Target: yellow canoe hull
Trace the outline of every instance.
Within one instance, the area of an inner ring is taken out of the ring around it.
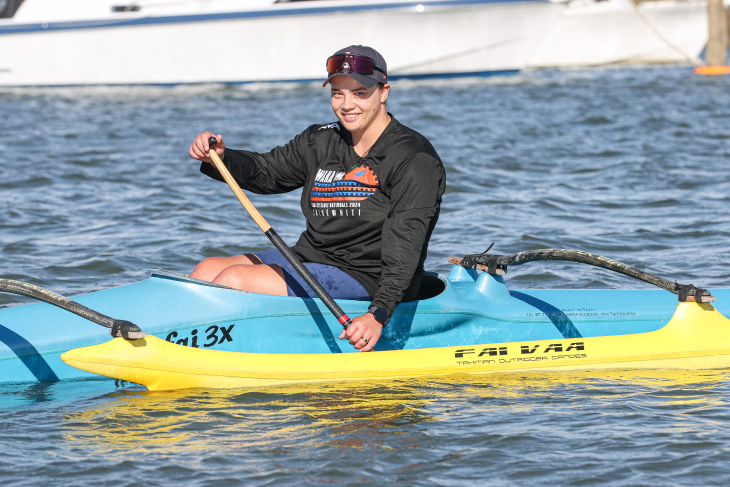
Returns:
[[[481,374],[515,372],[616,369],[709,369],[730,367],[730,323],[711,304],[679,303],[673,318],[663,328],[652,332],[627,335],[505,343],[361,353],[315,354],[262,354],[208,350],[177,345],[152,336],[130,342],[117,338],[103,344],[71,350],[60,357],[68,364],[82,370],[144,385],[150,390],[166,390],[192,388],[255,388],[297,383],[406,378],[455,374]]]

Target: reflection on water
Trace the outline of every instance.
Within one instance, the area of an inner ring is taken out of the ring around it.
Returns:
[[[362,448],[364,443],[377,443],[379,436],[396,433],[431,422],[448,423],[468,415],[474,419],[489,422],[505,414],[531,416],[549,404],[555,404],[556,412],[582,411],[587,402],[628,406],[637,397],[642,404],[636,406],[700,410],[726,406],[725,398],[716,389],[724,389],[729,371],[606,371],[519,375],[515,374],[500,374],[481,379],[457,375],[431,380],[377,381],[372,384],[350,383],[280,387],[254,391],[198,390],[154,392],[138,389],[122,390],[94,398],[91,405],[77,408],[64,414],[62,421],[71,441],[80,441],[87,447],[133,449],[137,452],[162,448],[169,453],[182,449],[216,450],[219,455],[227,449],[280,447],[282,443],[313,447]]]
[[[0,471],[12,478],[22,478],[28,470],[39,483],[63,474],[77,485],[95,485],[113,482],[123,485],[166,485],[176,483],[194,485],[345,484],[361,485],[382,482],[416,485],[447,484],[482,485],[483,479],[501,479],[500,486],[528,480],[566,484],[605,483],[644,485],[662,482],[667,471],[673,471],[673,483],[695,485],[699,474],[706,485],[728,478],[730,432],[726,428],[730,413],[727,400],[730,371],[613,371],[528,374],[498,374],[480,377],[455,375],[443,378],[279,387],[259,390],[193,390],[151,393],[140,386],[117,387],[113,381],[84,381],[28,385],[0,393],[4,407],[0,411],[6,458],[0,461]],[[19,453],[28,449],[44,453],[30,456]],[[9,408],[10,393],[17,405]]]
[[[31,384],[24,384],[19,387],[7,386],[10,389],[17,389],[15,390],[7,390],[2,393],[3,399],[13,399],[14,397],[22,402],[29,403],[40,403],[54,400],[54,396],[52,393],[52,388],[58,383],[54,381],[45,381]]]
[[[0,413],[5,409],[36,405],[48,402],[54,403],[78,399],[85,396],[96,396],[108,391],[114,391],[129,384],[122,381],[117,381],[101,378],[68,382],[44,381],[35,383],[3,384],[0,388]]]

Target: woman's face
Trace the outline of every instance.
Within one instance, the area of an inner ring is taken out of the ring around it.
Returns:
[[[388,96],[389,88],[387,84],[380,90],[377,85],[371,88],[366,88],[349,76],[340,75],[335,77],[330,81],[331,89],[331,104],[334,112],[344,127],[351,132],[361,135],[365,133],[370,126],[379,116],[386,115],[385,102]]]

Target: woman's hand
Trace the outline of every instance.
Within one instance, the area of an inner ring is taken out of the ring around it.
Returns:
[[[347,330],[343,330],[340,336],[340,340],[347,338],[352,345],[361,352],[367,352],[372,350],[382,334],[383,325],[375,319],[372,313],[367,313],[353,319],[351,324]],[[366,338],[367,342],[362,339]]]
[[[209,138],[215,135],[211,132],[207,131],[203,133],[199,133],[191,145],[189,151],[190,156],[196,159],[204,162],[211,163],[212,161],[209,155]],[[217,140],[215,148],[216,152],[221,159],[223,159],[225,146],[221,134],[215,136]]]

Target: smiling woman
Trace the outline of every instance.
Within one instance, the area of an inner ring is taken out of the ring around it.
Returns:
[[[353,136],[354,150],[361,157],[365,157],[369,152],[373,144],[377,141],[377,137],[387,126],[391,119],[385,108],[390,86],[379,83],[374,87],[367,88],[363,86],[356,80],[340,75],[331,80],[331,97],[333,110],[345,128],[350,131]]]
[[[215,151],[240,187],[259,194],[283,193],[303,188],[301,205],[308,227],[292,250],[333,298],[371,300],[369,312],[352,320],[352,324],[341,334],[359,351],[372,351],[399,302],[415,299],[419,289],[429,240],[437,221],[445,185],[445,171],[439,156],[426,138],[401,124],[387,111],[386,102],[390,92],[386,62],[376,50],[363,46],[350,46],[335,53],[326,62],[328,76],[323,85],[331,84],[331,103],[338,122],[311,126],[283,147],[278,147],[267,153],[226,149],[221,135],[216,136]],[[315,293],[277,249],[252,254],[207,258],[196,266],[191,276],[235,288],[257,293],[315,298]],[[210,164],[210,132],[202,132],[192,143],[189,154],[202,162],[201,171],[214,179],[223,180],[218,170]]]

